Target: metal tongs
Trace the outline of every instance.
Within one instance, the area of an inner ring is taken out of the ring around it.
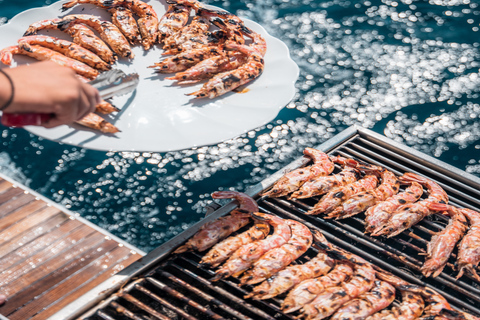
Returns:
[[[102,99],[107,99],[128,93],[134,90],[137,86],[139,82],[139,75],[136,73],[127,74],[121,70],[117,69],[113,69],[102,73],[94,80],[87,82],[98,90]],[[51,114],[39,113],[3,113],[1,119],[1,123],[6,126],[13,127],[20,127],[29,125],[40,126],[53,116]]]

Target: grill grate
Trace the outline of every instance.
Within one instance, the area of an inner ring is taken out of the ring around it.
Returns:
[[[207,220],[191,228],[188,234],[177,237],[159,248],[164,257],[121,289],[96,307],[84,314],[85,319],[91,320],[104,319],[254,319],[294,319],[295,313],[288,315],[281,312],[280,308],[282,297],[262,301],[242,298],[252,290],[250,286],[239,287],[237,280],[233,278],[211,283],[214,271],[198,266],[202,255],[190,252],[174,256],[167,254],[188,238]],[[363,213],[343,220],[326,220],[319,216],[304,215],[319,199],[294,200],[259,198],[258,203],[261,211],[282,217],[299,220],[311,228],[320,230],[331,243],[358,255],[378,266],[414,284],[430,286],[439,292],[456,308],[480,315],[480,284],[467,274],[456,281],[453,268],[456,250],[442,273],[437,278],[424,278],[419,270],[423,264],[427,244],[433,234],[444,228],[448,221],[446,217],[439,215],[431,216],[410,229],[393,238],[371,237],[363,233],[364,228]],[[364,129],[353,127],[318,148],[331,154],[355,158],[384,167],[399,175],[405,172],[412,172],[428,177],[438,183],[448,192],[450,203],[480,211],[480,184],[478,179],[463,172]],[[249,194],[255,195],[272,184],[283,173],[279,172],[250,190]],[[318,253],[312,248],[295,263],[303,263]],[[300,159],[291,165],[298,166],[305,164],[308,160]],[[215,213],[207,218],[216,219]]]

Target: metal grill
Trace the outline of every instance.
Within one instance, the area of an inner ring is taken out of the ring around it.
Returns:
[[[156,258],[139,273],[131,276],[130,282],[83,315],[82,319],[94,320],[101,319],[258,319],[294,319],[295,313],[288,315],[281,312],[280,307],[283,296],[263,301],[242,298],[252,290],[250,286],[240,287],[235,277],[211,283],[215,271],[199,267],[200,254],[191,253],[170,256],[170,252],[194,234],[203,224],[229,212],[235,206],[232,202],[218,210],[185,232],[151,252]],[[294,200],[259,198],[258,203],[261,211],[300,221],[311,228],[320,230],[331,243],[358,255],[378,266],[414,284],[430,286],[443,295],[456,308],[480,315],[480,284],[466,274],[456,281],[453,266],[455,259],[455,250],[443,272],[437,278],[424,278],[420,271],[425,257],[419,254],[426,253],[426,245],[433,234],[444,228],[448,221],[446,217],[439,215],[432,215],[417,225],[395,237],[387,239],[382,237],[375,238],[364,234],[364,213],[342,220],[326,220],[319,216],[308,216],[304,214],[320,199]],[[385,138],[368,130],[352,127],[317,148],[330,154],[356,158],[366,162],[382,166],[400,175],[406,172],[413,172],[437,181],[447,192],[452,204],[480,211],[480,180],[457,169]],[[284,173],[283,169],[246,192],[254,197],[270,186]],[[309,159],[301,158],[285,168],[289,170],[307,164]],[[312,248],[295,263],[303,263],[318,253]]]

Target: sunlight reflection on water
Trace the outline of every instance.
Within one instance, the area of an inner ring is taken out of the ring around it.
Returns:
[[[256,21],[287,44],[301,71],[295,98],[269,124],[218,145],[166,153],[102,152],[61,145],[32,136],[23,130],[2,128],[0,167],[2,171],[147,252],[201,219],[213,191],[221,189],[243,190],[299,157],[305,147],[318,145],[349,126],[355,124],[371,129],[469,172],[480,176],[479,71],[480,59],[478,33],[480,11],[477,4],[469,1],[324,1],[276,0],[244,1],[207,1],[212,4]]]

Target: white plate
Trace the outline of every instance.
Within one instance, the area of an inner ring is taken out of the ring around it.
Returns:
[[[162,51],[158,46],[145,52],[140,45],[133,48],[135,58],[130,61],[122,59],[114,66],[126,72],[137,72],[141,76],[138,88],[131,94],[113,98],[112,103],[120,108],[122,112],[104,117],[122,131],[114,135],[104,135],[76,125],[70,126],[60,126],[52,129],[30,126],[25,128],[32,133],[50,140],[91,149],[107,151],[141,151],[164,152],[214,144],[230,139],[262,125],[274,119],[280,110],[293,98],[299,71],[298,67],[290,57],[288,49],[284,43],[270,35],[257,23],[244,19],[245,25],[264,36],[267,42],[264,73],[253,82],[247,85],[242,93],[229,93],[215,99],[193,99],[185,94],[198,90],[203,83],[185,86],[180,86],[164,78],[171,75],[162,75],[155,73],[153,68],[147,68],[160,60]],[[17,15],[6,24],[0,27],[0,48],[14,45],[31,23],[41,20],[55,18],[74,13],[94,14],[109,20],[110,16],[107,11],[91,5],[78,5],[65,12],[61,12],[62,0],[49,6],[27,10]],[[164,1],[149,1],[160,18],[164,14],[167,6]],[[13,65],[29,63],[35,61],[31,58],[15,55]],[[40,33],[68,39],[72,39],[58,31],[44,30]]]

